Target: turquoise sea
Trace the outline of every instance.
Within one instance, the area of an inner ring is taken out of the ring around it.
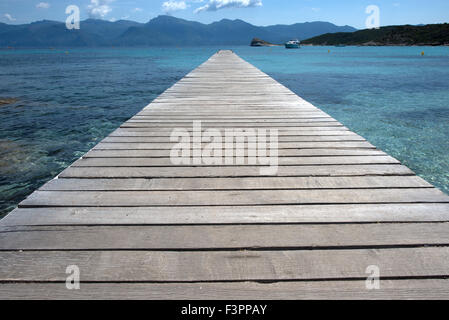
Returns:
[[[0,105],[0,216],[11,210],[30,193],[60,172],[192,69],[196,67],[219,49],[230,49],[304,98],[331,115],[378,147],[400,160],[423,178],[449,193],[449,47],[307,47],[290,51],[280,47],[266,48],[236,47],[225,48],[209,47],[192,48],[74,49],[0,50],[0,98],[16,98],[17,102],[7,105]]]

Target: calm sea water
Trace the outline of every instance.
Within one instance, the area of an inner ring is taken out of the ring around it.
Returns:
[[[0,96],[19,99],[15,104],[0,106],[0,216],[11,210],[30,193],[60,172],[192,69],[196,67],[219,49],[215,47],[194,48],[94,49],[44,50],[0,50]],[[449,47],[366,48],[362,47],[305,47],[300,50],[286,50],[282,48],[233,47],[236,53],[304,98],[322,109],[377,146],[400,160],[428,181],[449,194]]]

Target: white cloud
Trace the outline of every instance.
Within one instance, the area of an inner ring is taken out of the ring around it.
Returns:
[[[209,0],[208,3],[201,7],[195,10],[195,13],[199,13],[205,11],[216,11],[221,9],[230,8],[240,8],[259,7],[263,5],[261,0]]]
[[[184,10],[188,7],[185,1],[174,1],[170,0],[163,3],[162,6],[163,10],[167,13],[175,11]]]
[[[16,19],[11,16],[11,15],[7,13],[3,15],[5,16],[4,17],[10,21],[13,22],[11,21],[16,21]]]
[[[91,4],[87,5],[87,10],[90,17],[99,18],[103,18],[107,15],[112,11],[112,9],[109,4],[116,0],[91,0]]]
[[[37,8],[43,9],[47,9],[50,8],[50,4],[46,2],[41,2],[37,4],[36,7]]]
[[[139,7],[133,9],[130,11],[135,12],[141,12],[144,10],[141,8],[137,8]]]

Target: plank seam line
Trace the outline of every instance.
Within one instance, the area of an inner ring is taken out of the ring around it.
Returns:
[[[334,158],[359,157],[388,157],[382,154],[364,155],[365,154],[357,155],[353,155],[297,155],[291,156],[285,155],[280,155],[277,157],[282,158],[320,158],[325,157]],[[91,158],[99,159],[154,159],[152,158],[161,159],[170,159],[170,157],[164,156],[150,156],[152,155],[146,156],[90,156],[86,154],[79,159],[93,159]],[[397,164],[396,162],[391,164]]]
[[[259,222],[259,223],[215,223],[181,224],[172,225],[168,224],[102,224],[104,225],[96,224],[87,224],[83,225],[77,224],[47,225],[0,225],[0,234],[4,233],[25,232],[54,231],[68,231],[66,230],[41,230],[35,228],[39,227],[53,227],[57,226],[64,227],[84,228],[95,227],[135,227],[137,228],[163,226],[172,226],[176,227],[181,226],[214,226],[218,227],[225,226],[227,227],[232,226],[264,226],[266,223]],[[268,223],[269,225],[295,226],[304,224],[309,226],[336,225],[371,225],[386,224],[393,225],[400,224],[404,225],[411,224],[449,224],[449,221],[420,221],[412,222],[414,221],[394,222],[365,222],[314,222],[302,223],[288,222]],[[22,230],[18,228],[24,228]]]
[[[268,168],[271,166],[269,165],[259,165],[261,164],[253,165],[215,165],[217,166],[209,165],[200,166],[182,165],[174,165],[170,166],[164,165],[136,165],[128,166],[106,165],[96,165],[98,166],[90,165],[78,165],[75,163],[70,167],[75,168],[232,168],[237,166],[240,167]],[[394,163],[381,162],[377,163],[368,163],[370,164],[362,163],[352,163],[332,164],[335,166],[346,166],[369,165],[401,165],[398,163]],[[299,167],[310,166],[310,164],[287,164],[283,165],[278,163],[277,168],[286,167]],[[313,166],[321,167],[329,165],[327,164],[314,164]]]
[[[393,191],[400,189],[437,189],[433,187],[395,187],[373,188],[369,187],[367,188],[361,188],[363,190],[380,190],[389,189]],[[79,190],[69,191],[71,190],[37,190],[40,192],[79,192]],[[236,189],[239,191],[243,191],[247,193],[257,192],[261,190],[247,189]],[[129,192],[144,193],[153,192],[153,190],[149,191],[143,190],[129,190],[125,192]],[[194,190],[195,192],[202,193],[209,193],[213,191],[219,191],[215,189],[210,190]],[[340,190],[343,191],[343,190],[350,191],[358,188],[345,187],[336,189]],[[322,188],[324,189],[316,188],[306,189],[305,190],[334,190],[335,188]],[[154,190],[154,192],[165,192],[178,191],[182,192],[185,190],[170,190],[162,191],[158,190],[158,191]],[[114,193],[115,192],[124,192],[117,190],[108,190],[104,192]],[[223,189],[223,192],[229,192],[234,190]],[[280,189],[269,189],[266,191],[275,191]],[[288,190],[297,190],[294,188],[290,189],[285,189]],[[442,202],[449,202],[449,199],[448,199]],[[395,202],[384,202],[387,203],[397,203]],[[430,201],[424,201],[426,203]],[[319,204],[325,204],[324,202]],[[100,192],[102,191],[94,190]],[[299,190],[303,190],[302,188]]]
[[[317,142],[324,143],[333,143],[338,142],[342,143],[351,142],[367,142],[366,140],[360,139],[353,140],[347,139],[349,140],[331,140],[309,141],[304,141],[306,140],[300,141],[279,141],[279,143],[313,143]],[[103,139],[101,143],[116,144],[121,144],[130,143],[137,144],[135,143],[150,144],[172,144],[170,143],[176,144],[176,142],[166,141],[153,141],[149,142],[131,141],[105,141]],[[114,136],[114,138],[120,137],[118,138],[124,137],[122,136]],[[129,138],[137,138],[135,137],[126,137]],[[207,144],[207,142],[203,142],[201,143]],[[108,139],[111,137],[107,137]],[[143,136],[138,136],[141,137]],[[244,149],[247,150],[249,149]]]
[[[300,147],[284,148],[279,148],[276,150],[320,150],[324,149],[333,150],[373,150],[380,151],[382,150],[378,150],[376,147],[372,147],[366,146],[368,147],[304,147],[298,148]],[[94,148],[90,150],[98,150],[119,151],[125,151],[123,150],[130,151],[146,150],[155,151],[169,151],[173,149],[169,148],[171,149],[149,149],[145,148],[137,149],[106,149],[95,147]],[[101,142],[101,144],[105,144],[108,142]],[[141,144],[145,144],[143,143],[138,143]],[[252,150],[256,150],[254,149],[249,149]],[[222,149],[220,150],[224,150],[226,149]],[[335,141],[331,142],[334,143]],[[221,149],[216,149],[219,150]]]
[[[0,253],[5,252],[178,252],[182,253],[193,252],[238,252],[242,251],[251,252],[265,252],[288,251],[344,251],[367,250],[377,249],[380,250],[413,249],[422,248],[445,248],[449,247],[449,243],[444,243],[440,244],[421,244],[373,245],[358,246],[354,245],[342,246],[298,246],[276,247],[242,247],[194,248],[98,248],[72,249],[68,248],[56,249],[0,249]]]
[[[223,168],[248,167],[258,167],[256,168],[270,167],[270,165],[262,165],[258,164],[254,165],[250,165],[246,164],[247,165],[171,165],[149,166],[106,166],[102,165],[96,166],[76,166],[72,165],[71,167],[87,168],[122,168],[147,167],[170,168],[218,168],[225,167]],[[317,167],[328,166],[332,167],[339,166],[404,166],[399,163],[384,163],[354,163],[350,164],[346,163],[342,164],[300,164],[276,165],[279,167]],[[275,175],[271,177],[276,177]]]
[[[178,179],[183,177],[173,176],[166,177],[164,176],[138,176],[116,177],[92,177],[78,176],[62,177],[58,176],[58,179],[83,179],[87,180],[94,179],[140,179]],[[368,174],[346,175],[298,175],[281,175],[275,176],[279,178],[287,177],[292,178],[296,177],[300,178],[307,177],[313,178],[311,177],[390,177],[399,176],[396,174]],[[186,177],[194,179],[219,178],[227,179],[232,178],[269,178],[274,176],[244,176],[246,175],[238,176],[222,176],[218,175],[204,176],[197,175],[199,176]],[[406,173],[408,174],[399,175],[404,177],[411,176],[415,176],[414,174],[410,174]]]
[[[180,227],[203,226],[265,226],[269,225],[280,226],[303,226],[301,225],[310,226],[337,225],[368,225],[391,224],[444,224],[449,223],[449,214],[448,216],[448,220],[426,221],[361,221],[339,222],[271,222],[273,221],[265,222],[232,223],[218,223],[214,222],[206,223],[155,223],[123,224],[125,223],[117,224],[72,224],[68,223],[50,224],[43,224],[25,225],[21,224],[13,225],[0,225],[0,228],[11,228],[24,227],[28,228],[41,227]]]
[[[63,189],[65,190],[47,188],[45,189],[39,189],[36,191],[45,192],[185,192],[208,192],[217,191],[221,192],[246,191],[312,191],[317,191],[324,190],[322,191],[341,190],[386,190],[393,189],[398,190],[431,189],[436,189],[431,186],[424,186],[422,187],[361,187],[345,188],[341,187],[329,188],[281,188],[275,189],[262,188],[240,189],[222,189],[218,188],[202,189],[183,189],[179,188],[173,189],[160,189],[156,188],[152,189],[116,189],[112,190],[104,189],[97,189],[83,188],[82,190],[78,189]]]
[[[336,189],[350,191],[355,189],[370,190],[378,190],[389,189],[393,191],[400,189],[437,189],[431,186],[423,187],[418,186],[416,187],[365,187],[360,188],[354,187],[342,187]],[[43,192],[78,192],[79,190],[72,191],[68,190],[38,190],[36,191]],[[334,190],[336,188],[305,188],[304,190]],[[244,189],[236,189],[239,191],[243,191],[246,193],[256,192],[261,190],[248,189],[250,190]],[[216,189],[209,190],[194,190],[195,192],[202,193],[209,193],[212,191],[216,191]],[[140,190],[129,190],[129,192],[146,193],[152,191]],[[105,192],[124,192],[117,190],[108,190]],[[156,192],[166,192],[177,191],[175,190],[170,190],[165,191],[153,191]],[[298,188],[286,188],[286,190],[295,190]],[[224,189],[223,192],[228,192],[233,190],[228,189]],[[275,191],[280,189],[269,189],[266,191]],[[449,202],[449,199],[448,199],[443,202]],[[303,190],[302,187],[297,189]],[[101,191],[96,190],[99,192]]]
[[[366,281],[366,277],[349,277],[345,278],[322,278],[276,279],[269,279],[265,280],[259,279],[229,280],[203,280],[181,281],[141,281],[137,280],[133,281],[80,281],[81,284],[202,284],[209,283],[213,284],[228,283],[249,283],[266,284],[266,285],[279,283],[292,282],[329,282]],[[380,280],[388,281],[392,281],[399,280],[397,281],[416,280],[449,280],[449,275],[426,275],[424,276],[400,276],[380,277]],[[53,280],[41,281],[35,280],[0,280],[0,284],[65,284],[67,281]]]
[[[19,205],[19,208],[86,208],[118,208],[116,207],[125,208],[166,208],[189,207],[235,207],[235,204],[223,205],[225,204],[216,205],[212,205],[207,205],[94,205],[96,206],[90,205]],[[337,204],[344,205],[369,204],[373,205],[388,204],[434,204],[449,203],[449,200],[433,201],[401,202],[368,202],[346,203],[339,203]],[[333,203],[300,203],[281,203],[273,204],[269,203],[263,204],[239,204],[238,207],[252,207],[275,206],[289,206],[302,205],[313,206],[332,205]]]

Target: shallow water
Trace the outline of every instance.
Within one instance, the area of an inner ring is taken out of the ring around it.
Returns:
[[[214,47],[193,48],[93,49],[45,50],[0,50],[0,97],[17,98],[16,104],[0,105],[0,215],[12,209],[31,192],[56,175],[191,70],[195,68],[220,48]],[[377,146],[400,160],[428,181],[449,194],[449,48],[389,47],[382,48],[348,47],[341,48],[307,47],[301,49],[230,47],[239,55],[276,79],[304,98],[322,109]],[[425,50],[424,58],[419,54]]]

